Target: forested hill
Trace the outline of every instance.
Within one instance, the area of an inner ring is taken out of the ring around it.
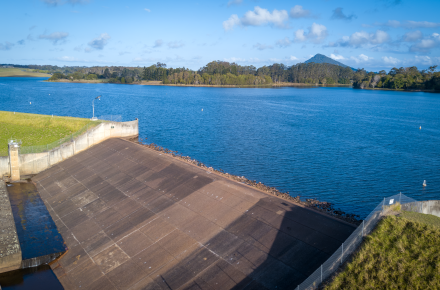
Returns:
[[[321,54],[316,54],[316,55],[309,59],[310,60],[305,61],[305,63],[321,63],[319,64],[326,63],[336,65],[343,67],[348,67],[348,66],[326,56]],[[354,71],[356,71],[356,69],[350,68]]]
[[[321,63],[312,62],[313,58],[306,62],[288,66],[281,63],[276,63],[258,68],[252,65],[245,66],[220,60],[210,62],[196,71],[185,68],[172,68],[163,63],[159,63],[146,67],[67,67],[27,65],[26,68],[54,72],[49,81],[67,80],[71,81],[84,80],[113,83],[140,83],[144,81],[159,81],[164,84],[205,85],[210,85],[266,86],[274,84],[282,85],[290,83],[317,85],[353,85],[353,87],[362,89],[371,88],[399,89],[408,90],[440,90],[440,74],[437,70],[437,66],[433,66],[426,70],[420,70],[416,67],[410,67],[392,68],[388,73],[382,70],[378,73],[368,72],[361,68],[354,71],[348,66],[329,63],[325,62]]]

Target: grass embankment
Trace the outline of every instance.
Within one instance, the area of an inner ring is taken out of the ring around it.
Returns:
[[[354,255],[352,261],[348,263],[343,271],[337,275],[325,289],[331,290],[336,289],[440,289],[440,219],[436,216],[410,212],[403,212],[398,216],[388,216],[383,219],[371,235],[367,236],[359,251]]]
[[[51,77],[51,75],[46,73],[34,72],[30,69],[12,68],[0,68],[0,77]]]
[[[7,156],[8,145],[7,145],[9,138],[22,140],[22,146],[32,146],[49,144],[72,134],[83,128],[88,124],[93,125],[98,124],[88,119],[68,117],[62,117],[46,115],[19,113],[0,111],[0,156]]]

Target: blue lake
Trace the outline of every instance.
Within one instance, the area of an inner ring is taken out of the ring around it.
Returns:
[[[92,117],[92,101],[97,95],[102,95],[101,101],[95,101],[95,115],[121,115],[124,121],[140,118],[140,138],[192,157],[209,166],[252,179],[305,198],[313,198],[334,203],[336,208],[365,216],[386,196],[402,193],[419,200],[440,199],[440,94],[358,90],[346,88],[208,88],[96,84],[48,83],[36,78],[0,78],[0,110],[79,117]],[[426,179],[427,187],[421,186]]]

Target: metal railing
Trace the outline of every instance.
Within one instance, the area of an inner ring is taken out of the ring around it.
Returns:
[[[384,198],[358,227],[334,253],[330,258],[329,258],[303,282],[295,288],[299,290],[308,289],[306,290],[317,289],[319,285],[329,277],[336,272],[336,271],[350,256],[359,247],[365,236],[372,232],[376,225],[383,215],[384,212],[391,206],[397,203],[404,204],[417,202],[417,201],[400,193],[400,194]]]

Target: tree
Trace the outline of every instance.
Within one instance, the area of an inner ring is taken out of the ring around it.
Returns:
[[[103,74],[104,78],[108,79],[109,78],[111,77],[111,74],[108,68],[106,68]]]

